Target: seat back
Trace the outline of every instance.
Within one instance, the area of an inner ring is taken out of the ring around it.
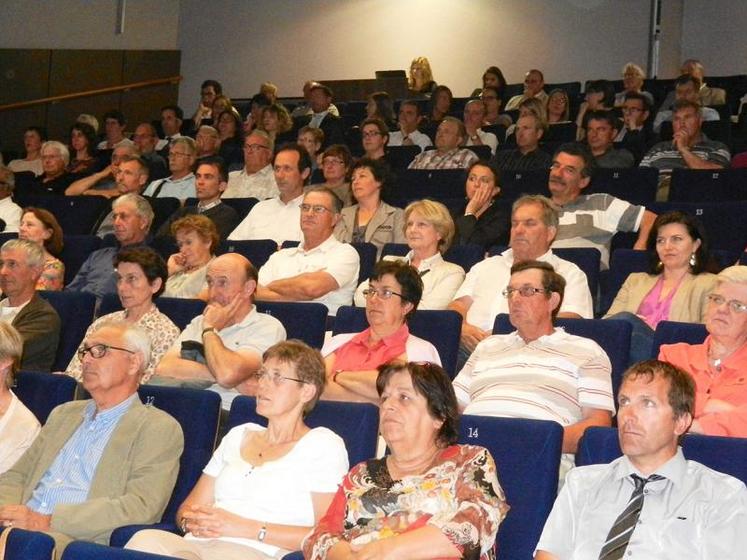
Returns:
[[[94,235],[64,235],[64,243],[62,251],[59,257],[65,266],[64,283],[66,285],[72,281],[82,265],[91,253],[100,248],[102,239]]]
[[[667,321],[660,321],[657,326],[654,335],[651,358],[658,358],[661,345],[683,342],[690,344],[699,344],[703,343],[708,334],[704,324]]]
[[[151,232],[156,232],[169,217],[181,207],[181,202],[179,199],[171,197],[146,197],[153,210],[154,216],[151,226]]]
[[[36,417],[40,424],[44,424],[52,410],[58,405],[74,400],[77,383],[71,376],[48,373],[21,371],[16,376],[13,391],[23,403]]]
[[[420,146],[414,145],[410,146],[388,146],[386,149],[385,160],[393,170],[404,170],[421,151]]]
[[[669,194],[669,202],[684,202],[695,203],[713,201],[747,200],[747,169],[700,170],[688,169],[673,169]]]
[[[601,253],[597,248],[553,248],[553,253],[560,258],[575,264],[583,271],[586,276],[590,292],[593,298],[596,299],[599,282],[599,277]]]
[[[418,310],[411,317],[408,323],[409,330],[412,334],[428,341],[435,346],[438,352],[444,369],[453,379],[455,373],[461,330],[461,316],[453,310]],[[348,306],[343,306],[338,309],[334,325],[333,334],[350,333],[356,333],[365,330],[368,326],[364,308]]]
[[[610,260],[610,268],[605,278],[600,295],[600,303],[599,307],[602,314],[606,313],[623,284],[629,275],[634,272],[644,272],[648,270],[649,264],[649,257],[647,251],[642,251],[630,249],[617,249],[612,252]]]
[[[556,496],[558,484],[559,466],[562,447],[563,430],[560,424],[550,421],[463,415],[460,422],[460,443],[484,446],[489,450],[496,464],[499,480],[511,510],[500,526],[497,537],[497,559],[502,560],[530,560]]]
[[[588,193],[606,193],[636,205],[647,205],[655,202],[658,185],[658,170],[650,167],[635,167],[627,169],[606,169],[600,168],[595,170],[592,180],[588,188]]]
[[[370,404],[327,401],[319,401],[314,408],[305,419],[306,424],[312,428],[323,426],[333,431],[343,439],[347,450],[350,467],[375,456],[378,436],[378,428],[379,416],[378,408]],[[227,429],[249,422],[267,426],[267,420],[256,413],[256,401],[255,397],[239,396],[233,400],[227,422]]]
[[[173,560],[175,557],[132,550],[127,550],[120,548],[115,548],[85,541],[75,541],[66,547],[60,560]],[[23,558],[41,558],[28,556]]]
[[[107,198],[95,196],[53,196],[41,195],[39,196],[29,196],[25,197],[26,206],[36,206],[47,209],[55,216],[63,231],[67,235],[89,235],[94,233],[94,228],[110,209],[111,201]]]
[[[282,323],[286,331],[287,339],[299,339],[314,348],[321,349],[324,339],[328,310],[326,306],[320,303],[308,302],[276,302],[258,301],[256,305],[259,312],[273,316]]]
[[[396,184],[392,191],[392,204],[403,208],[412,201],[427,198],[441,202],[464,198],[466,177],[466,170],[462,169],[438,170],[421,170],[405,169],[398,174]]]
[[[231,207],[237,212],[238,216],[242,219],[247,215],[253,207],[259,200],[255,198],[222,198],[221,201]]]
[[[502,191],[501,196],[509,202],[512,202],[524,194],[539,194],[549,196],[549,191],[548,187],[549,171],[541,169],[539,170],[505,170],[501,175]]]
[[[60,337],[55,360],[52,366],[52,371],[64,371],[69,363],[84,337],[86,330],[93,320],[96,299],[93,294],[85,292],[63,291],[59,292],[47,291],[39,291],[39,295],[51,304],[59,316],[61,321]]]
[[[4,559],[8,560],[51,560],[55,544],[51,536],[44,533],[15,528],[9,535],[6,544]],[[0,533],[5,529],[0,528]]]
[[[482,246],[475,244],[466,244],[464,245],[453,245],[443,256],[444,260],[459,265],[467,272],[476,264],[485,258],[485,251]],[[410,249],[407,244],[388,243],[383,246],[382,255],[406,256]]]
[[[225,240],[220,242],[217,250],[217,254],[222,254],[232,252],[240,254],[244,256],[258,269],[262,267],[270,257],[278,249],[276,241],[268,239],[250,240],[233,241]]]

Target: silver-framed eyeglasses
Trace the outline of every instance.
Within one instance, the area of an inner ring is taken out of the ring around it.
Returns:
[[[710,303],[720,307],[721,305],[726,304],[731,311],[735,313],[743,313],[747,312],[747,304],[744,303],[737,300],[727,300],[722,296],[718,294],[709,294],[707,297]]]
[[[516,288],[508,287],[502,291],[502,295],[509,300],[513,295],[513,294],[518,292],[522,297],[531,297],[537,294],[548,292],[543,288],[537,288],[530,286],[523,286]]]
[[[292,381],[303,384],[307,384],[308,382],[304,380],[297,378],[292,377],[284,376],[276,372],[271,373],[263,369],[259,369],[253,376],[255,380],[259,383],[262,379],[267,379],[271,381],[273,385],[278,386],[282,385],[286,381]]]
[[[103,358],[108,352],[110,350],[117,350],[133,354],[135,354],[135,351],[120,347],[101,343],[86,347],[82,347],[77,350],[78,358],[82,361],[86,354],[90,353],[91,357],[95,359]]]
[[[300,206],[301,212],[304,213],[311,211],[314,214],[319,215],[325,212],[331,212],[331,210],[322,205],[311,205],[303,202]]]
[[[369,287],[369,288],[363,290],[362,293],[366,299],[370,299],[377,295],[381,299],[386,300],[390,299],[394,295],[398,296],[404,300],[404,296],[400,293],[398,293],[388,288],[384,288],[378,289]]]

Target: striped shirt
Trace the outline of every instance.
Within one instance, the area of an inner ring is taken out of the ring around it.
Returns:
[[[82,422],[70,438],[64,445],[47,471],[42,477],[26,505],[33,511],[47,515],[52,514],[57,504],[77,504],[86,501],[98,464],[107,445],[120,420],[138,397],[136,393],[114,407],[97,413],[95,401],[90,400],[85,409]]]
[[[441,153],[438,149],[424,151],[413,160],[407,168],[411,169],[465,169],[478,160],[477,156],[473,151],[465,149],[456,148],[445,153]]]

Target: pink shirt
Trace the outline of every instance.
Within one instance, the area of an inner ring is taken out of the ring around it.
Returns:
[[[668,320],[672,301],[681,282],[678,282],[677,286],[671,291],[664,300],[660,300],[663,284],[663,276],[660,276],[655,285],[642,301],[638,310],[638,314],[644,317],[647,324],[654,330],[659,322],[664,320]]]
[[[381,339],[373,346],[369,346],[368,342],[371,331],[370,327],[355,336],[345,344],[336,350],[335,369],[345,371],[361,371],[372,370],[396,357],[400,356],[406,352],[406,343],[409,336],[409,329],[405,323],[399,329],[390,335]]]

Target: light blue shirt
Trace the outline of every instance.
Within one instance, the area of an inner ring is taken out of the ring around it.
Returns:
[[[178,180],[174,180],[170,177],[163,179],[159,179],[151,182],[144,192],[142,196],[151,196],[161,184],[163,185],[158,193],[157,198],[164,198],[169,197],[184,200],[188,198],[196,198],[195,176],[192,172],[186,176]]]
[[[82,503],[87,499],[92,481],[103,452],[119,422],[138,397],[137,392],[111,409],[96,413],[96,406],[93,400],[89,401],[83,415],[83,421],[63,447],[50,467],[40,480],[31,497],[26,505],[35,512],[47,515],[52,514],[57,504],[73,504]]]

